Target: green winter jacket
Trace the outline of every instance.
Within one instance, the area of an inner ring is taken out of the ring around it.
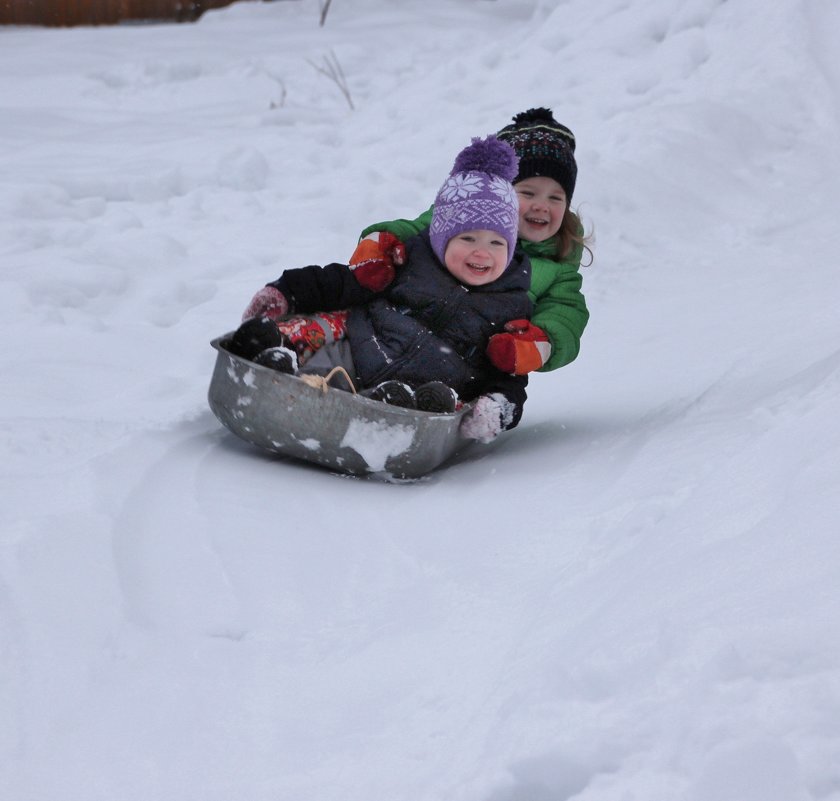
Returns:
[[[589,313],[581,290],[582,278],[579,270],[582,253],[582,247],[577,245],[568,258],[562,261],[555,260],[556,244],[553,239],[538,243],[520,239],[518,243],[530,258],[532,273],[529,296],[535,307],[530,321],[545,331],[551,344],[550,359],[540,368],[539,372],[548,372],[570,363],[577,357],[580,347],[580,339],[589,319]],[[362,230],[361,238],[375,231],[387,231],[404,241],[430,226],[433,206],[414,220],[401,219],[374,224]]]

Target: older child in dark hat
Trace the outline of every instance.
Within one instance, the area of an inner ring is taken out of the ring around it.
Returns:
[[[452,171],[438,193],[428,228],[406,240],[399,270],[382,286],[377,281],[378,266],[362,265],[355,270],[339,264],[289,270],[256,295],[245,315],[257,312],[234,333],[231,351],[290,373],[296,371],[298,351],[284,329],[288,313],[305,316],[346,309],[346,325],[334,345],[324,345],[300,370],[308,371],[318,358],[342,364],[372,398],[433,411],[453,411],[457,399],[476,402],[461,422],[463,435],[486,442],[519,423],[528,379],[499,370],[487,355],[488,341],[512,319],[526,319],[531,311],[529,258],[516,248],[519,202],[510,181],[517,173],[517,158],[512,147],[493,136],[483,140],[476,139],[458,155]]]
[[[582,280],[579,270],[583,249],[587,247],[579,217],[569,208],[576,182],[575,137],[569,129],[555,120],[550,109],[536,108],[516,115],[496,136],[512,146],[519,157],[519,171],[513,182],[519,199],[519,243],[530,257],[532,268],[530,295],[535,307],[531,320],[508,320],[507,331],[493,336],[489,343],[488,356],[499,369],[508,373],[525,374],[534,370],[550,371],[574,361],[579,352],[581,336],[588,321],[589,313],[581,290]],[[351,260],[361,278],[367,273],[381,285],[391,278],[394,266],[399,266],[401,241],[426,228],[431,223],[433,208],[413,220],[398,220],[375,224],[362,231],[363,238]]]

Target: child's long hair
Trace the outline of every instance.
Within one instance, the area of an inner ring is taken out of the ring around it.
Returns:
[[[557,260],[561,261],[567,259],[571,254],[576,246],[579,246],[589,254],[589,261],[585,266],[590,266],[594,260],[594,255],[590,245],[592,241],[592,235],[585,234],[582,222],[578,214],[567,205],[564,217],[557,235]]]

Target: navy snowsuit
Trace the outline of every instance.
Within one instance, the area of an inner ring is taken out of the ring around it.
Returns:
[[[531,275],[529,258],[518,248],[507,270],[494,282],[481,286],[468,286],[459,282],[435,256],[426,231],[406,241],[406,264],[397,268],[395,280],[379,294],[360,286],[346,265],[336,264],[288,270],[272,284],[288,298],[293,314],[349,309],[346,334],[361,387],[369,388],[385,380],[396,379],[415,387],[432,380],[442,381],[455,389],[464,401],[493,392],[501,392],[515,408],[509,429],[518,423],[526,397],[527,377],[502,374],[486,357],[485,350],[490,336],[503,330],[504,324],[510,320],[529,317],[532,308],[528,295]]]

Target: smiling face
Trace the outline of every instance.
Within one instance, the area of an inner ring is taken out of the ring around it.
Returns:
[[[519,237],[534,242],[542,242],[553,236],[559,231],[568,205],[565,191],[561,185],[553,179],[543,176],[534,176],[521,181],[513,185],[519,200]]]
[[[478,286],[488,284],[499,278],[506,268],[508,261],[508,246],[504,237],[493,231],[487,230],[463,231],[449,240],[444,255],[444,263],[449,272],[462,283],[471,286]]]

